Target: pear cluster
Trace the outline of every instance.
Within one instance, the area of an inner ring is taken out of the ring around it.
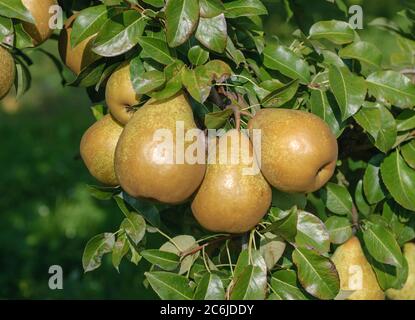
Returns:
[[[150,199],[167,204],[178,204],[191,200],[191,206],[194,217],[205,229],[216,232],[243,233],[255,227],[268,211],[272,201],[272,187],[288,192],[312,192],[322,187],[331,177],[334,171],[338,152],[336,139],[324,121],[308,112],[283,109],[269,109],[259,111],[248,124],[249,134],[233,129],[216,139],[216,143],[203,149],[207,154],[203,163],[173,162],[164,154],[162,142],[153,138],[158,129],[171,131],[175,146],[177,123],[183,123],[185,135],[189,130],[197,129],[191,106],[184,92],[180,92],[173,97],[165,100],[150,100],[134,112],[132,107],[139,104],[141,97],[136,94],[130,80],[129,63],[124,63],[112,74],[107,83],[106,98],[109,114],[92,126],[84,135],[81,145],[81,155],[91,174],[102,183],[112,186],[120,185],[129,195],[138,198]],[[252,135],[259,131],[262,136],[260,146],[253,144]],[[185,140],[184,150],[196,142]],[[257,167],[257,171],[247,174],[247,170]],[[176,159],[177,148],[174,148],[172,158]]]

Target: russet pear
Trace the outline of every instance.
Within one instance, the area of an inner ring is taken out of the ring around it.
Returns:
[[[177,204],[186,201],[195,191],[199,186],[203,178],[206,167],[205,163],[197,163],[193,164],[188,161],[176,161],[177,144],[176,127],[179,121],[183,126],[185,135],[190,129],[196,129],[191,106],[183,93],[179,93],[175,96],[165,100],[155,101],[151,100],[138,110],[127,124],[121,137],[116,150],[115,164],[116,174],[122,188],[133,197],[154,199],[160,202],[170,204]],[[169,141],[160,140],[157,135],[163,132],[171,134],[171,150],[165,145]],[[184,150],[185,150],[197,140],[184,142]]]
[[[34,19],[35,23],[23,22],[23,27],[26,32],[31,36],[33,40],[33,44],[36,46],[41,44],[48,39],[49,39],[53,32],[54,31],[50,28],[49,21],[52,15],[49,11],[50,7],[57,4],[57,0],[22,0],[22,3],[32,15]]]
[[[308,193],[320,189],[332,176],[334,172],[338,155],[338,147],[336,138],[326,123],[318,117],[308,112],[286,109],[276,109],[261,109],[250,121],[248,125],[249,130],[260,129],[262,139],[261,148],[261,169],[264,176],[271,185],[280,190],[286,192]],[[258,152],[258,146],[254,146]]]
[[[387,298],[395,300],[415,300],[415,243],[408,243],[404,245],[403,251],[405,259],[407,260],[408,266],[408,276],[403,288],[399,289],[400,290],[394,289],[388,289],[386,292]]]
[[[355,291],[347,298],[350,300],[384,300],[385,298],[384,294],[379,285],[375,274],[365,256],[358,238],[357,237],[353,237],[337,248],[331,259],[335,265],[340,277],[340,284],[341,290],[350,291]]]
[[[100,57],[92,51],[93,42],[95,35],[90,36],[78,44],[73,48],[70,40],[72,32],[72,26],[76,18],[76,15],[72,15],[66,22],[60,34],[59,43],[59,52],[62,60],[67,67],[73,72],[77,75],[86,67],[95,61]]]
[[[130,69],[130,63],[124,63],[111,75],[107,82],[105,95],[107,104],[111,113],[120,123],[125,124],[130,120],[134,113],[134,112],[131,108],[140,102],[141,96],[136,93],[131,82]]]
[[[205,177],[192,203],[192,212],[197,221],[206,229],[214,232],[241,233],[249,231],[256,226],[267,212],[271,204],[272,192],[270,187],[262,175],[257,166],[257,170],[251,170],[257,165],[251,142],[245,134],[233,129],[220,138],[216,145],[211,147],[209,154],[207,170]],[[215,152],[211,152],[213,148],[217,148]]]
[[[108,114],[95,123],[86,131],[81,140],[80,149],[81,156],[85,164],[92,176],[102,183],[109,186],[115,186],[119,184],[115,174],[114,164],[115,150],[120,136],[123,130],[123,128],[112,116]]]
[[[8,93],[12,86],[14,82],[15,76],[15,67],[14,60],[12,56],[9,51],[0,45],[0,100]]]

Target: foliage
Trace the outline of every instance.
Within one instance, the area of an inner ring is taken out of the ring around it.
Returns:
[[[415,238],[415,110],[415,86],[411,77],[413,72],[415,13],[410,7],[401,13],[401,25],[377,19],[371,25],[393,32],[404,49],[400,55],[384,57],[382,51],[369,41],[363,40],[348,22],[336,20],[315,21],[309,26],[300,22],[289,44],[276,37],[269,37],[265,34],[262,18],[267,15],[267,8],[261,0],[171,0],[167,2],[154,0],[104,1],[84,1],[73,28],[79,30],[71,39],[73,45],[96,33],[93,51],[102,57],[84,69],[70,84],[86,88],[94,104],[103,101],[105,81],[121,61],[131,60],[131,78],[136,92],[147,98],[165,99],[184,89],[190,94],[195,115],[206,128],[228,128],[236,126],[232,114],[223,108],[236,94],[243,98],[232,102],[253,113],[263,107],[307,110],[324,119],[339,139],[340,153],[336,174],[321,191],[306,195],[285,194],[274,189],[273,202],[268,215],[254,230],[244,235],[208,234],[198,226],[191,215],[188,203],[172,207],[132,198],[118,188],[91,187],[92,194],[99,199],[114,199],[123,216],[119,229],[94,236],[87,244],[83,258],[85,272],[98,268],[104,255],[111,255],[113,266],[118,270],[122,260],[127,259],[136,264],[151,263],[145,282],[163,299],[334,299],[341,294],[338,274],[330,257],[337,245],[344,243],[355,233],[361,238],[382,289],[402,287],[406,267],[400,247]],[[15,13],[5,10],[5,1],[0,0],[0,34],[14,33],[14,49],[18,73],[17,93],[24,92],[28,87],[27,56],[21,51],[30,45],[18,23],[31,19],[17,1],[11,3]],[[288,16],[297,21],[301,20],[301,2],[284,0]],[[150,247],[149,238],[156,233],[162,235],[166,242],[158,247]],[[65,1],[67,14],[74,10],[70,1]],[[102,108],[94,108],[96,116],[102,114]],[[242,123],[246,124],[248,117],[242,114]],[[342,9],[342,1],[336,1],[337,6]]]

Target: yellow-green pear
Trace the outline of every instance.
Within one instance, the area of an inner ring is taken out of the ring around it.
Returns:
[[[271,204],[272,192],[270,187],[259,170],[250,140],[245,134],[235,129],[229,131],[219,139],[216,145],[211,147],[209,151],[208,164],[205,178],[194,199],[191,206],[194,217],[206,229],[214,232],[241,233],[249,231],[257,225],[267,212]],[[212,153],[215,147],[216,151]]]
[[[165,100],[156,101],[151,100],[138,110],[127,124],[122,134],[116,150],[115,164],[116,174],[122,188],[129,194],[134,197],[154,199],[162,203],[175,204],[184,202],[193,194],[200,185],[204,175],[206,167],[205,163],[201,161],[189,162],[186,157],[182,161],[178,161],[178,155],[183,154],[177,145],[182,145],[184,151],[199,140],[181,141],[177,139],[177,125],[181,126],[184,136],[189,130],[196,129],[191,106],[182,92],[173,97]]]
[[[15,76],[15,67],[14,60],[10,52],[1,46],[0,47],[0,100],[8,93],[12,86],[14,82]]]
[[[64,27],[61,32],[59,40],[59,52],[62,60],[67,67],[73,72],[77,75],[86,67],[95,61],[100,57],[92,51],[93,42],[95,35],[90,36],[78,44],[74,47],[71,46],[71,42],[70,40],[72,32],[72,26],[77,15],[73,15],[66,21]]]
[[[339,274],[341,290],[348,291],[355,291],[347,298],[350,300],[384,300],[385,296],[379,285],[375,274],[365,256],[358,238],[357,237],[353,237],[337,248],[332,258],[333,263],[334,263]]]
[[[387,298],[395,300],[415,300],[415,243],[406,243],[403,249],[405,257],[408,263],[408,277],[402,289],[397,290],[395,289],[388,289],[386,292]]]
[[[23,22],[23,27],[26,32],[31,36],[33,40],[33,44],[36,46],[41,44],[48,39],[49,39],[53,32],[54,31],[50,28],[49,21],[53,14],[49,12],[51,6],[57,5],[57,0],[22,0],[22,3],[31,14],[33,17],[35,22],[34,24],[26,22]]]
[[[106,86],[106,102],[112,115],[122,124],[127,124],[135,112],[132,108],[133,107],[140,103],[141,96],[136,93],[131,82],[130,69],[130,63],[123,63],[110,77]]]
[[[92,176],[102,183],[109,186],[115,186],[119,184],[115,174],[114,164],[115,150],[123,128],[112,116],[108,114],[95,123],[86,131],[81,140],[80,149],[81,156],[85,164]]]
[[[326,123],[318,117],[310,113],[297,110],[268,108],[260,110],[249,123],[249,129],[259,129],[262,137],[261,150],[261,161],[260,165],[264,176],[271,185],[280,190],[286,192],[308,193],[320,189],[332,176],[334,172],[338,155],[338,147],[336,138]],[[258,146],[254,146],[258,153]]]

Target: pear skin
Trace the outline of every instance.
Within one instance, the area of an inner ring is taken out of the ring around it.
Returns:
[[[87,38],[74,47],[71,46],[70,40],[72,32],[72,27],[73,23],[76,18],[76,15],[72,15],[66,22],[60,34],[59,43],[59,50],[60,56],[65,65],[74,73],[77,75],[86,67],[91,64],[100,57],[92,51],[93,41],[96,35],[93,35]]]
[[[136,93],[131,82],[130,69],[130,63],[124,63],[111,75],[107,83],[105,97],[106,95],[106,102],[112,115],[123,125],[127,124],[135,112],[130,108],[140,103],[141,96]]]
[[[216,153],[209,152],[209,160],[205,177],[202,184],[195,197],[191,206],[193,214],[197,221],[206,229],[214,232],[239,233],[247,232],[256,226],[267,212],[271,204],[272,192],[270,187],[259,170],[256,174],[249,174],[243,169],[252,168],[255,160],[251,143],[246,135],[234,129],[227,132],[224,136],[220,137],[217,145],[211,147],[216,149]],[[228,153],[225,160],[219,160],[224,152]],[[220,146],[228,140],[226,149]],[[238,161],[232,161],[232,154]],[[215,161],[211,161],[212,156]],[[250,159],[249,161],[243,159]]]
[[[385,296],[379,285],[375,274],[365,256],[358,238],[357,237],[353,237],[337,248],[332,258],[333,263],[334,263],[339,274],[341,290],[350,291],[355,291],[347,298],[350,300],[384,300]]]
[[[0,47],[0,99],[2,99],[10,90],[14,82],[15,76],[15,67],[14,60],[10,52],[1,46]]]
[[[176,147],[172,148],[170,153],[165,151],[165,142],[157,139],[156,135],[162,130],[171,134],[173,146],[176,146],[176,123],[182,122],[185,134],[191,129],[196,129],[191,106],[182,92],[172,98],[158,101],[150,101],[138,110],[127,124],[118,144],[116,151],[115,166],[117,177],[122,188],[133,197],[154,199],[160,202],[168,204],[176,204],[184,202],[194,193],[201,183],[206,169],[205,163],[196,163],[192,164],[187,161],[180,163],[176,162]],[[185,150],[195,141],[188,141],[183,144]]]
[[[92,176],[102,183],[109,186],[118,186],[118,181],[115,174],[114,164],[115,150],[120,136],[124,128],[108,114],[94,124],[86,131],[81,140],[80,149],[81,156],[85,164]]]
[[[248,124],[249,129],[260,129],[262,136],[261,161],[261,169],[264,176],[271,185],[284,192],[303,193],[313,192],[321,188],[332,176],[335,170],[338,153],[337,140],[326,123],[318,117],[310,113],[296,110],[271,108],[260,110]]]
[[[23,27],[26,32],[32,37],[34,46],[37,46],[49,39],[53,32],[49,25],[49,21],[52,15],[49,11],[50,7],[57,4],[57,0],[22,0],[22,3],[32,15],[35,21],[35,24],[23,22]]]
[[[408,263],[408,277],[402,289],[396,290],[398,289],[388,289],[386,292],[387,298],[395,300],[415,300],[415,243],[406,243],[403,249],[404,255]]]

